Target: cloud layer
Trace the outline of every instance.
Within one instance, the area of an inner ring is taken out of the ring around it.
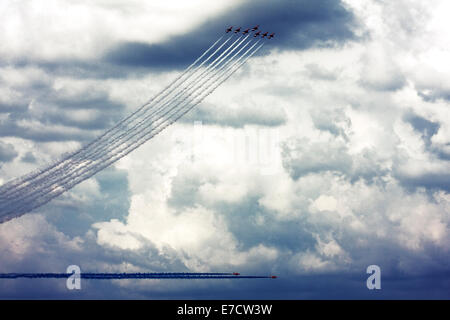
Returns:
[[[69,292],[61,281],[0,281],[2,298],[269,298],[449,298],[450,210],[450,119],[446,81],[450,74],[446,1],[439,1],[434,8],[417,1],[380,2],[376,1],[235,1],[217,5],[201,0],[190,2],[123,3],[119,1],[66,4],[52,1],[45,13],[39,4],[8,2],[1,7],[7,40],[0,49],[0,184],[36,168],[89,141],[159,91],[230,25],[258,24],[277,35],[262,51],[186,118],[116,164],[33,213],[0,225],[0,272],[63,272],[69,264],[78,264],[85,272],[205,272],[238,271],[242,274],[277,274],[277,281],[133,281],[87,282],[80,292]],[[382,292],[368,291],[365,285],[367,265],[378,264],[382,271]],[[25,30],[41,30],[40,36],[25,34]]]

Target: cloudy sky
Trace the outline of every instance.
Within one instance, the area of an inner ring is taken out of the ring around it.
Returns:
[[[109,168],[41,208],[0,225],[0,272],[65,272],[67,266],[77,264],[86,272],[234,272],[279,276],[276,280],[151,280],[83,281],[81,291],[69,291],[62,280],[0,280],[0,298],[263,298],[268,299],[345,298],[450,298],[450,78],[449,1],[394,0],[274,0],[186,1],[54,0],[44,1],[8,0],[0,2],[0,184],[44,165],[90,141],[160,91],[231,25],[249,27],[259,23],[264,31],[276,32],[276,37],[248,63],[185,118]],[[381,290],[366,289],[367,267],[374,264],[381,267]]]

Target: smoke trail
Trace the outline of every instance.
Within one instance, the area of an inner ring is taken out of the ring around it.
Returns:
[[[30,206],[23,205],[12,213],[5,216],[3,220],[5,221],[42,205],[69,189],[80,182],[90,177],[99,171],[103,169],[135,149],[170,125],[191,109],[205,97],[211,93],[217,87],[228,78],[249,58],[258,50],[263,46],[261,45],[245,59],[242,58],[258,43],[255,43],[251,48],[247,50],[245,54],[237,61],[232,65],[236,66],[240,60],[244,60],[222,80],[216,84],[215,88],[213,88],[187,110],[168,123],[162,128],[156,132],[138,141],[133,145],[128,146],[113,158],[103,163],[101,163],[99,167],[95,168],[89,172],[87,172],[85,176],[81,176],[75,177],[72,181],[68,181],[68,184],[64,186],[57,186],[57,188],[48,193],[47,198],[43,197]]]
[[[228,273],[80,273],[79,276],[83,279],[101,280],[124,279],[273,279],[277,277],[273,276],[243,275]],[[32,279],[58,279],[71,277],[74,274],[68,273],[0,273],[0,279],[17,279],[21,278]]]
[[[232,46],[237,42],[237,40],[226,50],[218,57],[208,67],[205,71],[201,73],[194,79],[190,82],[198,85],[196,86],[201,88],[204,83],[212,77],[202,82],[197,81],[205,74],[208,73],[210,68],[213,68],[218,65],[232,53],[245,39],[239,42],[237,46],[231,50]],[[115,145],[115,141],[130,133],[132,128],[133,129],[139,128],[138,129],[149,121],[154,120],[151,124],[153,125],[154,123],[164,117],[167,112],[158,119],[149,119],[150,115],[141,120],[138,124],[131,128],[116,139],[108,141],[108,145],[105,145],[106,151],[112,150],[116,147]],[[98,147],[94,150],[93,155],[89,154],[85,156],[90,158],[83,158],[76,162],[71,162],[74,170],[78,170],[81,168],[76,167],[77,163],[83,162],[89,162],[85,166],[90,164],[94,162],[99,157],[95,157],[96,153],[102,155],[103,148]],[[38,184],[41,188],[43,187],[42,182],[47,179],[47,182],[43,185],[47,186],[55,182],[46,178],[48,177],[44,176],[37,180],[34,184]],[[14,195],[16,194],[23,197],[26,197],[26,193],[17,191],[9,195],[9,199],[11,200],[15,199]],[[60,172],[64,172],[64,170],[69,168],[63,167],[57,171],[53,174],[57,176]],[[192,86],[190,84],[181,91],[181,94]],[[157,111],[158,112],[163,109],[166,105],[162,105]],[[172,103],[173,103],[179,100],[173,99],[172,98]],[[180,93],[175,97],[180,99]],[[122,141],[119,141],[119,145],[123,143]],[[66,170],[65,174],[70,174],[67,172]]]
[[[63,191],[67,190],[67,183],[65,186],[66,181],[75,178],[69,175],[69,176],[62,177],[62,182],[60,178],[59,181],[50,181],[44,186],[54,190],[56,188],[62,188],[62,192]],[[45,193],[53,190],[47,190],[42,188],[31,194],[32,196],[34,193],[34,196],[30,198],[30,194],[21,194],[26,201],[31,202],[40,196],[45,196]],[[204,83],[208,83],[209,79],[213,78],[214,74],[207,79],[202,82]],[[21,208],[27,207],[27,203],[21,203],[20,209]],[[237,55],[245,47],[244,45],[233,57]],[[11,211],[16,211],[18,208],[16,207],[11,209]],[[223,64],[222,69],[228,65],[229,64]],[[137,132],[133,135],[139,134],[141,132]],[[50,194],[50,198],[53,198],[54,196]],[[60,185],[55,186],[56,182]],[[227,56],[231,54],[231,50]],[[100,159],[103,161],[108,159]],[[41,201],[45,201],[45,199],[41,199]],[[111,156],[107,154],[106,157]],[[217,73],[221,70],[220,68]],[[170,108],[173,109],[174,107]],[[222,58],[223,59],[226,57]]]
[[[90,161],[96,159],[95,155],[101,153],[105,148],[106,151],[113,150],[117,147],[116,143],[119,145],[123,143],[126,139],[127,135],[129,136],[131,132],[135,132],[148,123],[152,123],[162,120],[167,113],[164,107],[169,107],[179,101],[181,102],[185,100],[189,95],[202,87],[202,83],[206,83],[209,78],[208,77],[206,81],[200,82],[199,81],[202,77],[206,77],[210,73],[212,69],[220,65],[245,39],[244,39],[225,55],[220,59],[219,58],[228,51],[231,47],[222,53],[222,55],[218,57],[200,74],[194,79],[190,83],[174,96],[171,100],[164,104],[159,107],[159,110],[146,116],[141,119],[132,127],[128,128],[128,130],[109,142],[108,144],[103,147],[104,149],[97,149],[91,154],[86,154]],[[161,111],[164,111],[165,113],[161,115]],[[185,94],[190,91],[190,94],[186,95]],[[192,87],[197,86],[197,89]],[[154,117],[159,116],[159,119]]]
[[[200,75],[211,75],[206,79],[199,83],[194,80],[189,81],[193,75],[207,60],[211,59],[214,55],[224,44],[205,60],[201,65],[196,67],[194,72],[183,81],[188,83],[183,92],[178,91],[175,96],[158,108],[156,103],[153,107],[165,111],[158,119],[150,123],[149,129],[139,130],[141,126],[151,119],[149,114],[142,120],[135,118],[140,121],[123,134],[119,129],[115,131],[121,134],[114,140],[104,142],[108,143],[117,141],[117,144],[105,145],[106,151],[90,153],[88,151],[87,156],[94,156],[94,159],[89,159],[92,166],[85,165],[84,169],[79,172],[62,172],[61,176],[52,171],[51,176],[45,176],[47,184],[43,186],[36,183],[23,187],[31,193],[24,192],[24,197],[18,198],[22,201],[17,207],[17,203],[11,210],[4,212],[0,218],[2,222],[24,213],[46,203],[52,199],[116,161],[135,149],[173,123],[199,103],[237,70],[243,63],[260,49],[262,45],[252,52],[250,52],[259,41],[257,42],[240,57],[233,62],[233,60],[251,41],[241,47],[231,58],[227,58],[247,39],[248,35],[233,48],[239,38],[210,64],[206,68]],[[200,57],[188,69],[193,67],[203,57],[222,39],[220,38]],[[102,145],[102,141],[98,139],[99,143],[88,144],[96,147]],[[79,156],[78,162],[86,161],[86,157]],[[129,142],[135,135],[139,136],[133,141]],[[12,202],[8,202],[3,208],[10,206]],[[180,75],[173,83],[182,78]],[[220,66],[216,71],[212,72],[214,68]],[[174,88],[170,93],[166,93],[166,97],[170,95]],[[74,167],[73,162],[69,162],[73,165],[68,168]],[[41,195],[42,199],[35,199]],[[222,66],[219,65],[226,60]],[[165,99],[161,97],[160,102]],[[143,111],[144,115],[148,109]],[[136,121],[132,119],[129,123]],[[102,162],[96,164],[97,160]],[[190,94],[182,95],[186,92]],[[124,148],[119,148],[124,144]],[[232,38],[230,37],[225,43]],[[155,125],[158,120],[159,124]]]
[[[77,160],[75,159],[70,159],[63,165],[58,168],[54,171],[47,174],[43,174],[32,182],[36,185],[41,185],[42,181],[43,181],[47,178],[49,174],[53,175],[57,175],[61,172],[68,169],[68,165],[70,167],[77,166],[80,162],[87,161],[91,161],[90,159],[86,161],[86,157]],[[231,39],[231,37],[222,44],[219,48],[198,67],[196,69],[192,75],[207,61],[219,51],[223,46],[225,44]],[[219,60],[219,64],[221,62],[220,58],[229,50],[232,48],[239,39],[239,37],[233,44],[218,57],[214,61],[208,68],[212,65],[214,66],[217,62]],[[9,199],[13,199],[17,193],[18,194],[24,196],[24,194],[20,188],[19,190],[15,190],[7,195]],[[190,83],[196,83],[196,81],[210,69],[207,70],[198,75],[194,80],[190,81]],[[160,112],[164,106],[164,105],[156,109],[156,113]],[[106,144],[110,144],[116,141],[115,140],[111,141],[106,140]],[[93,147],[94,153],[98,153],[98,147],[94,148]],[[142,123],[148,119],[146,118],[139,123]],[[184,89],[190,88],[190,85]],[[28,184],[23,187],[30,186]],[[177,96],[181,94],[180,92]],[[241,41],[238,45],[242,42]],[[181,91],[184,92],[185,90]]]
[[[78,183],[79,182],[78,180],[82,181],[83,180],[87,178],[88,177],[82,177],[82,179],[76,179],[68,186],[64,186],[64,188],[59,188],[59,189],[57,193],[50,194],[50,196],[45,199],[40,199],[39,203],[36,205],[38,206],[45,202],[47,202],[56,196],[63,192],[72,185],[72,186]],[[89,177],[94,174],[105,166],[100,166],[102,167],[98,168],[92,172],[90,174],[88,171],[88,175]],[[121,157],[125,155],[127,153],[131,151],[132,150],[129,150],[124,154],[118,156]],[[165,126],[167,126],[174,122],[173,121],[167,125]],[[138,145],[133,148],[133,149],[139,146],[140,145]],[[29,209],[26,209],[25,212]],[[18,213],[20,212],[16,212],[16,214]],[[155,134],[151,135],[154,136]],[[145,142],[144,140],[142,143]],[[113,161],[115,161],[114,158]],[[105,164],[108,165],[108,163]],[[24,207],[23,205],[22,208]]]
[[[50,187],[55,184],[55,183],[56,182],[50,179],[47,179],[47,183],[43,186],[50,186]],[[21,192],[23,193],[19,193],[19,196],[23,196],[21,197],[29,200],[27,201],[31,200],[29,199],[29,194],[25,193]],[[88,159],[91,164],[94,163],[95,157],[94,159],[90,158],[92,159]],[[38,195],[43,193],[42,188],[42,183],[40,186],[41,193],[40,191]],[[9,206],[9,204],[5,203],[5,206]],[[15,210],[17,208],[12,208],[12,210]],[[220,62],[222,60],[219,60],[219,64]],[[81,168],[77,168],[78,170]],[[63,175],[64,177],[64,173],[63,171]],[[22,207],[24,206],[22,203]],[[59,181],[56,181],[57,182],[59,183]],[[230,52],[232,52],[231,50]],[[143,120],[142,122],[144,122]],[[38,182],[40,182],[39,180]],[[12,200],[14,200],[13,198]],[[32,200],[34,199],[30,199]],[[101,154],[100,155],[101,157]]]
[[[212,45],[178,77],[170,83],[170,84],[154,97],[140,107],[130,115],[115,125],[115,126],[108,130],[89,144],[74,152],[65,154],[61,160],[55,162],[43,170],[37,170],[19,178],[11,181],[1,186],[0,187],[0,198],[5,195],[8,195],[8,191],[24,183],[28,182],[43,173],[48,171],[75,156],[84,150],[92,146],[112,132],[119,129],[128,121],[139,114],[143,109],[156,100],[160,96],[167,91],[170,87],[175,86],[169,93],[177,88],[175,85],[179,80],[189,73],[192,69],[208,52],[212,50],[219,41],[224,37],[222,36]],[[219,50],[234,36],[232,34],[211,56],[215,54]],[[194,70],[194,72],[210,59],[208,58]],[[179,85],[182,85],[183,80]],[[162,97],[168,96],[166,95]]]

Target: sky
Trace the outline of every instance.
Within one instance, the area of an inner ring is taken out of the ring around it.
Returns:
[[[277,275],[278,279],[188,280],[83,280],[81,290],[68,290],[63,280],[0,280],[0,298],[117,299],[450,299],[450,84],[448,1],[394,0],[332,0],[128,1],[112,0],[45,1],[8,0],[0,2],[0,184],[43,166],[91,141],[164,88],[231,26],[251,27],[257,23],[264,31],[275,32],[275,38],[219,88],[179,122],[110,167],[33,212],[0,224],[0,272],[64,272],[69,265],[78,265],[84,272],[238,272],[251,275]],[[369,290],[366,285],[369,265],[381,267],[381,290]]]

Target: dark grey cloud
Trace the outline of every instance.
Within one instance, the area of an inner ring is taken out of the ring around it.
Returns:
[[[7,162],[11,161],[17,157],[19,155],[18,154],[13,145],[9,143],[5,143],[0,141],[0,162]]]
[[[405,120],[411,124],[416,131],[420,132],[428,139],[429,139],[435,134],[436,134],[440,126],[438,123],[430,121],[413,113],[407,113],[404,118]]]
[[[352,13],[346,10],[338,0],[283,0],[277,1],[259,0],[257,1],[248,1],[239,6],[211,19],[188,34],[173,37],[165,42],[152,45],[135,42],[129,42],[121,43],[106,54],[103,60],[114,64],[135,67],[147,67],[157,69],[163,69],[180,68],[186,66],[191,62],[216,39],[218,35],[224,34],[225,28],[231,26],[249,28],[259,24],[262,31],[275,32],[275,39],[268,41],[267,51],[273,48],[285,50],[293,50],[304,49],[314,46],[331,46],[356,38],[351,29],[355,22]]]
[[[0,102],[0,113],[19,112],[23,112],[27,110],[28,108],[28,103],[24,102],[12,103],[11,102],[5,103]]]

